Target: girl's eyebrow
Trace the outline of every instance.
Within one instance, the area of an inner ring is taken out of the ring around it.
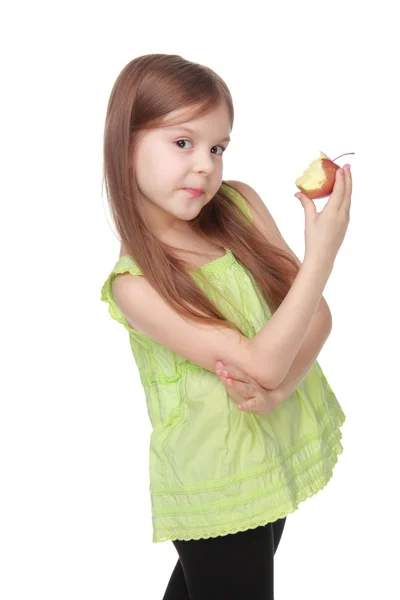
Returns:
[[[181,127],[177,126],[172,128],[175,131],[185,131],[192,134],[197,134],[197,132],[187,127]],[[220,141],[231,141],[231,138],[228,136],[224,138]]]

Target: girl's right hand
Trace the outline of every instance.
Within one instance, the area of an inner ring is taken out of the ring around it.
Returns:
[[[329,264],[333,264],[340,247],[343,241],[349,224],[352,188],[352,178],[349,164],[342,169],[338,169],[333,190],[327,203],[322,211],[318,213],[314,201],[309,199],[306,195],[300,192],[294,195],[300,200],[305,211],[305,255]]]
[[[266,416],[272,413],[286,397],[279,388],[273,389],[265,389],[240,369],[228,364],[224,364],[223,361],[216,361],[216,373],[226,388],[229,395],[237,405],[239,410],[252,412],[261,416]]]

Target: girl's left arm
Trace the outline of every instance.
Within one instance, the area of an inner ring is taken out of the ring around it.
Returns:
[[[285,378],[280,385],[272,389],[265,388],[241,370],[220,360],[216,362],[215,369],[216,373],[224,384],[233,400],[245,410],[249,410],[262,415],[266,415],[273,411],[283,401],[292,394],[306,376],[314,364],[320,351],[330,332],[330,317],[326,315],[326,311],[321,307],[317,312],[309,328],[300,350],[296,356]]]
[[[313,366],[332,329],[332,319],[330,311],[324,299],[322,299],[318,308],[308,329],[299,351],[296,356],[285,378],[275,390],[283,399],[289,396],[300,384]]]
[[[285,397],[289,396],[305,377],[314,364],[332,329],[332,315],[325,299],[322,295],[320,302],[301,346],[285,378],[275,390]],[[254,222],[264,234],[268,240],[291,255],[300,267],[301,262],[286,242],[270,212],[256,191],[249,185],[239,181],[227,181],[227,183],[236,189],[246,200]]]

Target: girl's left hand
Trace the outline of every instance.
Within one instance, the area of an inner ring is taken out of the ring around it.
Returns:
[[[230,397],[235,401],[240,411],[251,411],[261,416],[265,416],[271,413],[275,410],[282,400],[279,391],[266,389],[261,386],[254,380],[239,369],[230,365],[226,365],[221,361],[216,361],[216,373],[219,378],[226,387]]]

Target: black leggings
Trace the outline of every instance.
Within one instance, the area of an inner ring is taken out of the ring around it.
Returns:
[[[286,520],[286,517],[272,523],[242,532],[206,539],[183,541],[179,540],[173,541],[179,557],[167,587],[163,600],[274,600],[274,583],[273,579],[274,563],[274,556],[280,540]]]

